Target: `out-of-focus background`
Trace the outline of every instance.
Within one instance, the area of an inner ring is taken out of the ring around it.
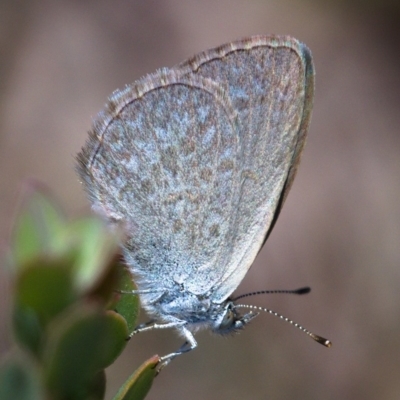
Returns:
[[[113,90],[163,66],[171,66],[202,50],[248,35],[269,33],[290,34],[305,42],[312,50],[317,74],[314,111],[307,145],[295,183],[270,239],[240,287],[238,293],[263,289],[286,289],[309,285],[314,289],[311,294],[300,298],[277,295],[251,298],[252,303],[269,307],[294,319],[309,329],[332,340],[333,348],[325,349],[289,325],[268,315],[259,316],[241,335],[226,339],[205,332],[198,335],[199,349],[177,359],[157,378],[148,399],[322,399],[400,399],[400,31],[400,6],[397,1],[216,0],[74,1],[0,1],[0,240],[4,248],[22,183],[27,177],[34,177],[47,184],[72,217],[89,211],[89,206],[73,169],[74,157],[84,142],[92,120]],[[141,362],[155,353],[164,354],[179,347],[182,341],[171,330],[140,334],[132,340],[122,356],[109,370],[108,399]],[[2,268],[0,272],[0,356],[11,346],[8,315],[10,306],[9,277]]]

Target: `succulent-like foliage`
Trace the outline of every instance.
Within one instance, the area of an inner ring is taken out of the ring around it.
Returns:
[[[30,185],[15,221],[6,264],[12,274],[13,290],[12,326],[16,347],[3,361],[0,370],[0,399],[5,400],[11,399],[32,400],[99,400],[104,398],[106,382],[105,370],[122,352],[126,344],[126,339],[135,326],[139,311],[139,304],[137,296],[129,294],[135,287],[130,274],[119,260],[118,236],[109,232],[103,222],[94,217],[86,217],[71,222],[67,221],[54,202],[36,185]],[[151,386],[158,360],[157,355],[143,364],[127,381],[121,388],[115,398],[119,400],[143,399]]]

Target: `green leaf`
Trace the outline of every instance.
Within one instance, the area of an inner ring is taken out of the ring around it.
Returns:
[[[159,356],[153,356],[140,366],[128,379],[121,387],[116,395],[112,400],[140,400],[145,398],[151,387],[155,376],[157,375],[156,367],[159,361]]]
[[[76,255],[73,270],[73,274],[76,287],[83,292],[90,290],[99,285],[101,281],[109,272],[110,264],[118,251],[118,236],[110,232],[104,222],[96,217],[87,217],[71,222],[66,228],[61,239],[63,243],[67,243],[76,249]]]
[[[122,263],[119,266],[120,282],[118,286],[118,290],[115,295],[115,301],[111,304],[109,308],[114,310],[124,317],[127,322],[129,332],[132,332],[136,326],[139,315],[140,308],[140,304],[138,295],[131,294],[132,291],[137,290],[137,288],[128,269]],[[119,293],[118,291],[123,292]]]
[[[45,190],[37,185],[30,184],[25,194],[13,228],[11,248],[11,255],[12,263],[14,268],[22,268],[27,262],[43,253],[48,252],[53,245],[55,240],[65,225],[65,218],[53,201],[45,194]]]
[[[21,307],[20,305],[15,305],[13,313],[13,328],[16,339],[22,347],[29,350],[38,357],[40,353],[40,349],[44,333],[43,327],[39,320],[37,313],[33,310],[28,308]]]
[[[103,400],[105,395],[106,389],[106,377],[105,370],[102,370],[94,376],[93,380],[89,383],[88,388],[88,392],[87,396],[85,400]]]
[[[30,185],[28,191],[25,195],[14,225],[12,237],[10,259],[14,269],[19,270],[23,269],[33,260],[44,256],[61,257],[67,255],[70,260],[76,287],[83,293],[101,284],[101,280],[109,274],[110,265],[118,250],[119,234],[110,232],[104,221],[94,216],[87,217],[67,223],[63,215],[42,188],[37,185]]]
[[[18,357],[14,356],[13,358],[9,358],[0,368],[0,400],[43,400],[45,397],[40,386],[39,373],[36,366],[25,357]]]
[[[76,299],[76,294],[73,287],[69,269],[69,262],[63,259],[38,258],[31,262],[26,264],[25,268],[17,274],[15,285],[15,304],[13,312],[13,321],[14,331],[19,342],[37,355],[40,353],[40,346],[45,329],[48,323],[56,316],[73,303]]]
[[[89,392],[93,389],[91,385],[96,374],[112,363],[122,351],[126,344],[126,338],[128,333],[125,320],[115,312],[109,311],[105,312],[95,307],[87,305],[72,309],[67,315],[61,316],[50,325],[47,346],[44,350],[45,379],[46,385],[56,398],[63,399],[86,400]]]

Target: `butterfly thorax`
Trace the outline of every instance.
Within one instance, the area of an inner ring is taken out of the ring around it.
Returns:
[[[214,333],[225,334],[241,329],[253,318],[258,314],[252,313],[246,314],[242,316],[237,311],[233,302],[229,298],[221,303],[213,303],[208,295],[200,295],[194,294],[184,288],[184,285],[176,285],[174,289],[168,289],[163,293],[155,301],[148,301],[147,295],[141,296],[142,304],[146,310],[152,317],[165,323],[175,322],[184,324],[190,330],[194,332],[203,328],[210,328]]]

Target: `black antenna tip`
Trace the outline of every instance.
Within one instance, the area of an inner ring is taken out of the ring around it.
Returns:
[[[304,288],[300,288],[294,291],[294,293],[301,295],[310,293],[311,289],[310,287],[302,287]]]
[[[317,342],[323,345],[328,348],[330,348],[332,346],[332,342],[327,339],[312,333],[309,335]]]

